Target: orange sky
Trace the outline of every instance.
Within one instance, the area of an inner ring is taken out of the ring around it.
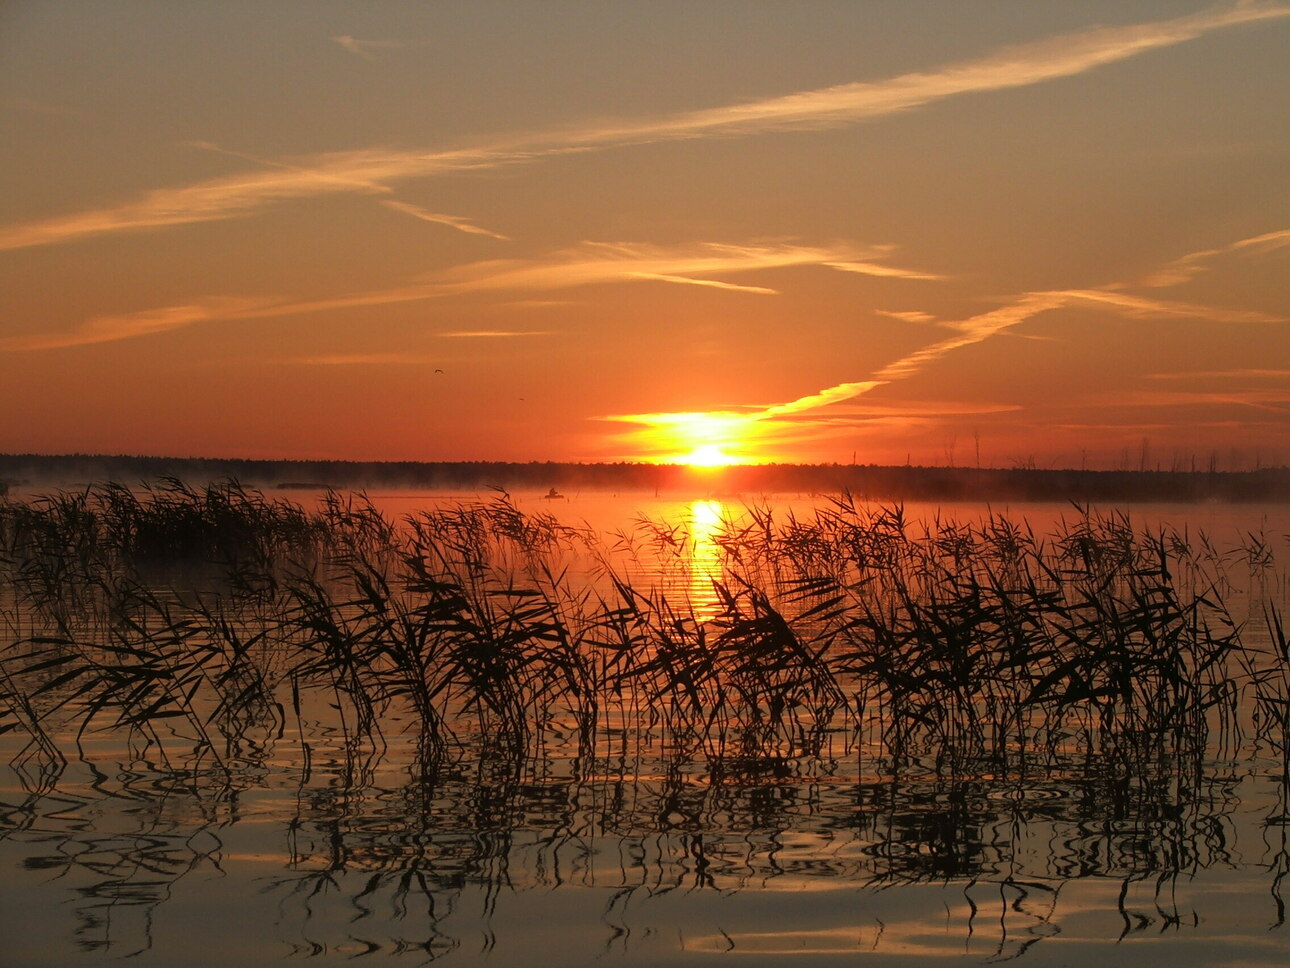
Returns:
[[[0,6],[0,289],[6,296],[0,343],[0,450],[193,456],[435,460],[747,460],[1112,467],[1252,467],[1290,460],[1290,2],[817,2],[360,4],[314,0],[256,5],[20,0]]]

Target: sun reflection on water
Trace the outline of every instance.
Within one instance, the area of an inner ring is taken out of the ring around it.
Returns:
[[[722,578],[722,549],[717,540],[725,526],[727,513],[724,504],[719,500],[706,499],[690,502],[686,519],[689,536],[688,587],[690,601],[696,620],[707,621],[716,616],[718,600],[712,582]]]

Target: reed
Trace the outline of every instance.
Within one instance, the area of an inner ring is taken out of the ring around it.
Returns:
[[[651,522],[614,541],[518,510],[506,495],[389,521],[360,496],[330,495],[312,510],[228,483],[199,490],[164,480],[148,489],[103,485],[0,507],[0,566],[6,580],[2,609],[8,635],[0,656],[0,731],[21,730],[31,739],[23,756],[56,759],[97,729],[122,732],[147,749],[193,751],[190,768],[233,776],[241,763],[282,741],[301,743],[320,725],[341,735],[356,772],[407,746],[414,770],[431,775],[465,750],[491,749],[514,764],[539,756],[550,731],[573,737],[588,768],[614,743],[667,750],[679,763],[698,757],[715,776],[804,757],[860,755],[886,775],[918,769],[950,777],[1006,776],[1093,762],[1139,777],[1192,774],[1208,749],[1246,731],[1286,753],[1290,655],[1279,613],[1268,611],[1271,649],[1251,646],[1223,602],[1223,560],[1202,538],[1136,531],[1126,517],[1080,509],[1050,536],[995,514],[978,523],[908,521],[901,508],[864,506],[845,494],[804,519],[757,506],[714,536],[719,555],[710,601],[698,606],[687,587],[637,580],[625,548],[688,568],[686,536]],[[1255,722],[1244,715],[1243,695],[1254,695]]]

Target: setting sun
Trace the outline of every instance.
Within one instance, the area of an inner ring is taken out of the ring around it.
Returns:
[[[689,454],[678,459],[677,463],[700,467],[710,467],[723,466],[746,462],[740,459],[727,454],[717,445],[709,444],[697,448]]]
[[[609,418],[621,422],[633,424],[638,428],[623,435],[622,441],[634,454],[655,463],[682,464],[697,467],[714,467],[764,462],[764,458],[747,453],[752,443],[752,429],[758,415],[723,411],[635,414]]]

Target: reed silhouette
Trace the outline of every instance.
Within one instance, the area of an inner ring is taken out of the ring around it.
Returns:
[[[611,541],[543,514],[522,514],[506,496],[387,520],[360,496],[331,493],[313,510],[228,483],[196,491],[172,479],[141,492],[109,484],[0,506],[0,545],[7,582],[1,728],[26,730],[33,754],[61,758],[66,738],[105,725],[163,749],[182,743],[224,770],[242,745],[278,742],[312,699],[321,699],[355,750],[380,751],[395,718],[415,735],[419,761],[427,770],[466,744],[481,742],[532,755],[549,723],[569,724],[591,755],[608,731],[627,731],[730,770],[742,762],[855,750],[892,765],[917,755],[951,776],[1009,773],[1095,756],[1143,776],[1165,757],[1182,764],[1202,755],[1212,740],[1250,729],[1285,754],[1290,660],[1279,612],[1266,613],[1272,648],[1249,644],[1223,603],[1223,560],[1206,544],[1175,533],[1138,534],[1125,516],[1079,509],[1051,536],[997,515],[978,523],[906,521],[900,506],[869,506],[844,495],[802,519],[755,506],[713,537],[720,552],[709,617],[699,617],[687,588],[634,583]],[[621,540],[684,564],[691,550],[684,535],[646,524]]]
[[[227,482],[198,489],[167,479],[145,490],[106,484],[0,506],[0,610],[7,634],[0,655],[0,732],[11,733],[31,795],[5,807],[5,836],[32,839],[31,865],[81,880],[82,945],[107,947],[104,912],[118,900],[141,936],[111,942],[123,953],[147,948],[151,912],[196,865],[219,863],[220,829],[268,771],[292,762],[300,787],[292,799],[287,866],[272,888],[320,932],[329,896],[373,948],[438,956],[459,946],[438,917],[465,890],[496,891],[594,881],[591,843],[610,835],[621,864],[604,922],[624,946],[629,897],[675,890],[731,890],[781,875],[840,878],[872,885],[959,882],[974,913],[974,884],[993,884],[1015,917],[1043,932],[1063,882],[1087,877],[1118,879],[1126,933],[1184,923],[1169,886],[1181,875],[1233,863],[1228,823],[1242,775],[1215,767],[1239,749],[1281,764],[1279,802],[1266,819],[1268,836],[1285,835],[1290,767],[1290,653],[1280,609],[1269,599],[1262,628],[1245,627],[1229,611],[1232,569],[1275,570],[1265,537],[1221,553],[1201,534],[1137,531],[1126,516],[1077,507],[1049,535],[997,514],[976,522],[908,520],[901,506],[870,505],[843,494],[803,516],[754,505],[712,532],[696,579],[694,536],[670,523],[648,521],[612,536],[520,511],[506,495],[388,520],[360,495],[331,493],[309,508]],[[102,795],[126,799],[142,833],[131,841],[66,820]],[[804,818],[838,850],[795,860],[780,839]],[[1283,837],[1266,861],[1279,925],[1289,854]],[[389,927],[424,906],[417,937]],[[202,833],[164,820],[179,802]],[[999,942],[998,958],[1019,956],[1032,938]],[[93,766],[104,752],[121,765],[109,775]],[[1149,883],[1156,893],[1145,914],[1137,890]],[[68,776],[94,770],[88,788]]]

